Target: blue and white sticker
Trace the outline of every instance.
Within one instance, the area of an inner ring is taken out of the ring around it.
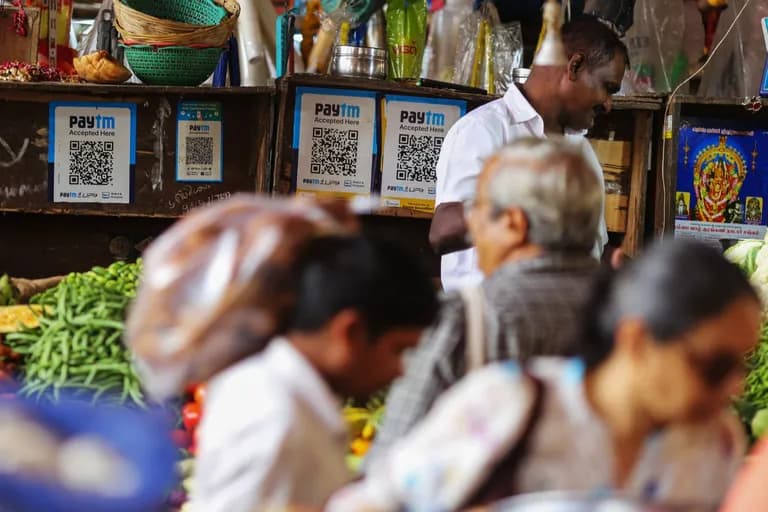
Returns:
[[[430,98],[409,96],[386,95],[384,111],[385,126],[383,142],[381,187],[382,205],[386,207],[399,207],[427,213],[431,213],[434,209],[436,189],[436,169],[443,141],[450,129],[466,112],[466,102],[461,100]]]
[[[376,92],[325,88],[298,87],[296,91],[293,144],[295,154],[295,190],[298,195],[343,197],[370,197],[374,181],[374,167],[378,159]]]
[[[223,182],[223,151],[222,104],[217,102],[181,102],[178,109],[177,124],[176,179],[181,182]]]
[[[49,197],[53,203],[105,203],[128,204],[132,201],[136,146],[136,105],[129,103],[52,102],[49,106]]]

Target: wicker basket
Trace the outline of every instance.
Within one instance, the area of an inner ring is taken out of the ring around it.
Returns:
[[[115,16],[114,24],[124,41],[134,44],[156,45],[160,44],[184,46],[192,45],[210,47],[222,47],[226,45],[235,28],[240,11],[240,6],[236,0],[163,0],[116,0],[114,4]]]
[[[214,72],[222,52],[222,48],[154,47],[147,45],[123,45],[125,49],[125,57],[134,74],[145,84],[156,85],[195,86],[200,85]]]

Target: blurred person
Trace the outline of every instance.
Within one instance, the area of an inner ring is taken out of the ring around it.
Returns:
[[[345,463],[349,435],[341,414],[341,397],[366,396],[382,388],[401,373],[401,354],[417,343],[423,328],[431,323],[438,305],[432,283],[417,257],[392,242],[351,236],[347,237],[324,237],[308,243],[296,268],[297,302],[284,337],[273,339],[263,352],[245,359],[217,374],[209,383],[204,417],[201,426],[191,510],[203,512],[224,512],[282,510],[288,506],[322,507],[329,495],[351,478]]]
[[[654,247],[609,278],[600,280],[585,311],[578,359],[539,358],[523,369],[516,362],[499,363],[474,372],[444,395],[426,419],[408,437],[395,444],[384,460],[372,466],[365,479],[338,492],[329,504],[328,511],[452,510],[489,503],[511,495],[558,490],[602,493],[612,489],[648,503],[712,507],[720,504],[734,473],[741,464],[745,443],[743,429],[729,407],[730,397],[740,392],[744,375],[744,355],[757,344],[762,313],[757,295],[743,274],[716,250],[693,242],[671,241]]]
[[[722,512],[754,512],[766,509],[768,502],[768,487],[765,482],[768,477],[768,440],[763,440],[758,443],[734,482],[720,510]]]
[[[627,48],[613,31],[595,18],[586,16],[563,25],[562,37],[568,60],[567,66],[539,66],[533,68],[525,84],[519,87],[510,87],[503,97],[473,110],[452,126],[443,143],[437,166],[436,207],[430,230],[430,242],[437,253],[441,256],[441,274],[443,287],[448,291],[479,282],[483,276],[477,261],[477,253],[467,237],[468,227],[465,219],[464,204],[474,199],[477,180],[486,158],[501,147],[519,138],[534,136],[566,135],[579,143],[604,193],[602,169],[593,150],[583,135],[593,126],[596,115],[609,112],[612,106],[611,96],[619,91],[628,61]],[[603,251],[609,239],[603,215],[592,235],[591,246],[598,261],[603,255],[614,262],[620,261],[620,254],[614,255],[612,250]]]
[[[601,212],[601,186],[576,142],[554,137],[549,139],[527,138],[520,139],[490,156],[479,179],[476,200],[466,206],[467,222],[477,249],[479,266],[488,278],[477,288],[482,318],[482,364],[511,358],[526,359],[535,355],[572,355],[575,348],[569,334],[578,325],[582,308],[599,265],[590,254]],[[370,465],[392,443],[404,435],[425,416],[439,395],[460,379],[471,367],[467,354],[474,351],[473,341],[468,339],[468,327],[471,323],[471,307],[459,292],[446,295],[437,323],[425,335],[413,357],[409,359],[405,376],[396,382],[389,395],[384,420],[365,465]]]

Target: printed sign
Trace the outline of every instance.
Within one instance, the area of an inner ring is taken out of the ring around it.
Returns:
[[[457,100],[422,98],[403,96],[386,96],[384,100],[384,116],[381,193],[383,206],[408,208],[419,211],[430,212],[434,211],[437,163],[444,138],[451,127],[466,111],[466,102]]]
[[[674,197],[674,204],[676,236],[703,239],[729,239],[764,238],[767,217],[764,205],[768,196],[768,132],[748,125],[735,126],[733,122],[711,120],[689,119],[682,122],[679,136],[678,187]]]
[[[223,182],[223,151],[222,108],[220,103],[212,102],[183,102],[179,104],[177,122],[176,179],[182,182]]]
[[[295,189],[298,194],[321,195],[341,197],[370,196],[373,185],[373,173],[378,154],[377,131],[376,93],[362,91],[298,87],[296,93],[296,103],[294,118],[293,148],[295,152]]]
[[[127,103],[86,103],[54,102],[49,105],[49,194],[52,201],[58,203],[119,203],[126,204],[132,202],[133,177],[135,162],[136,120],[136,105]]]

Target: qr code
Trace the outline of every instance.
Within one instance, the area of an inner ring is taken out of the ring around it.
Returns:
[[[186,165],[213,165],[213,137],[186,137]]]
[[[310,169],[311,173],[341,176],[354,176],[357,171],[358,149],[358,138],[359,134],[357,130],[343,130],[332,128],[321,128],[315,127],[312,133],[312,145]]]
[[[426,135],[412,135],[400,134],[398,141],[396,176],[397,180],[416,182],[432,182],[436,180],[436,168],[440,150],[442,146],[443,138]]]
[[[69,147],[69,170],[68,181],[70,185],[107,186],[114,184],[114,144],[110,141],[95,141],[71,140]]]

